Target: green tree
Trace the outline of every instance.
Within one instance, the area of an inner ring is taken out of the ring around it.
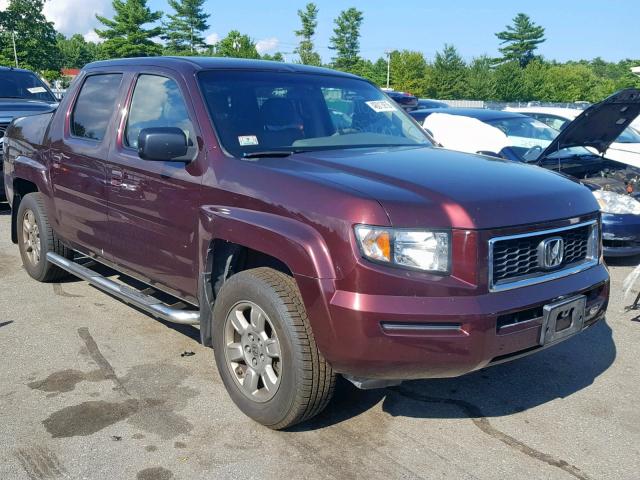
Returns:
[[[70,38],[66,38],[63,34],[58,33],[57,38],[57,45],[60,52],[60,63],[63,68],[81,68],[86,64],[99,59],[99,49],[98,45],[92,42],[87,42],[81,34],[73,34]]]
[[[162,53],[162,46],[152,40],[162,34],[162,26],[157,26],[146,29],[142,27],[147,24],[156,22],[162,18],[162,11],[151,11],[146,0],[113,0],[112,4],[115,11],[114,19],[110,19],[96,14],[96,18],[107,28],[95,30],[99,37],[105,40],[100,49],[107,58],[128,57],[141,57],[158,55]]]
[[[406,50],[395,51],[390,54],[390,62],[391,86],[396,90],[410,92],[415,95],[420,96],[424,96],[427,88],[427,63],[424,56],[421,52]]]
[[[261,58],[257,51],[255,42],[247,35],[241,34],[238,30],[233,30],[216,45],[216,56],[229,57],[257,59]]]
[[[523,81],[524,71],[516,60],[500,64],[495,70],[496,90],[496,96],[497,100],[506,101],[520,101],[524,100],[526,95]]]
[[[293,33],[300,38],[299,44],[293,52],[299,55],[301,64],[321,66],[321,57],[314,49],[313,39],[317,26],[317,21],[318,7],[313,3],[308,3],[304,10],[299,9],[297,13],[301,21],[301,28]]]
[[[203,12],[204,0],[168,0],[169,4],[176,13],[167,15],[169,20],[164,25],[164,33],[162,38],[167,41],[165,49],[169,54],[183,55],[187,54],[192,55],[205,48],[206,44],[203,34],[209,26],[207,22],[210,14]]]
[[[466,97],[470,99],[481,100],[492,100],[496,98],[496,81],[494,72],[492,68],[492,59],[487,56],[480,56],[472,60],[468,67],[466,78]]]
[[[13,38],[14,33],[18,62],[19,66],[39,71],[60,69],[60,58],[56,40],[56,32],[52,23],[47,20],[42,12],[44,0],[10,0],[6,10],[0,12],[0,28],[2,32],[0,36],[0,61],[6,65],[15,65],[13,46]]]
[[[285,60],[284,55],[280,52],[276,52],[273,54],[264,53],[261,57],[262,60],[266,60],[284,62]]]
[[[363,13],[355,8],[352,7],[341,12],[339,16],[335,20],[334,34],[331,38],[329,48],[336,52],[336,56],[332,58],[333,67],[340,70],[351,71],[358,66],[360,59],[359,55],[360,47],[360,29],[363,19]]]
[[[501,40],[500,44],[504,46],[499,49],[503,56],[501,62],[517,61],[522,68],[526,67],[528,63],[534,59],[536,50],[539,44],[544,42],[545,29],[537,25],[531,20],[529,16],[523,13],[518,13],[513,20],[513,25],[506,25],[506,30],[495,34],[498,39]]]
[[[456,48],[452,45],[445,44],[443,51],[436,54],[432,69],[432,78],[430,84],[430,91],[433,96],[440,99],[460,99],[464,97],[467,89],[466,84],[467,68],[465,62],[459,54]]]

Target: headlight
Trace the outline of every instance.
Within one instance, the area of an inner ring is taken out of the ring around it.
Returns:
[[[395,229],[363,225],[356,225],[355,230],[356,237],[363,256],[371,260],[393,264],[400,266],[426,271],[445,273],[449,272],[450,246],[450,236],[449,232],[421,230]]]
[[[632,197],[628,195],[624,195],[609,191],[597,190],[592,192],[597,201],[602,212],[614,214],[631,214],[640,215],[640,203]]]

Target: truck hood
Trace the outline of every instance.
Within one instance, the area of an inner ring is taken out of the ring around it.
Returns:
[[[386,211],[392,225],[407,227],[459,228],[492,228],[544,222],[583,215],[597,211],[598,207],[593,196],[587,188],[559,174],[537,167],[496,158],[468,154],[430,147],[396,147],[394,148],[356,149],[295,154],[286,158],[258,160],[261,164],[288,170],[297,175],[314,178],[359,192],[378,201]]]
[[[618,137],[636,118],[640,113],[640,90],[633,88],[628,88],[611,95],[601,102],[593,105],[586,109],[562,130],[558,135],[541,154],[538,158],[540,160],[562,149],[579,146],[591,147],[603,154]]]
[[[56,103],[49,103],[41,101],[23,99],[5,98],[0,98],[0,123],[10,122],[14,117],[26,116],[43,113],[50,112],[56,109],[58,104]]]

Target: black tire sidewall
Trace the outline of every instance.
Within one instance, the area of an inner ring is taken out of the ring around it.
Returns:
[[[235,404],[249,417],[266,426],[276,425],[288,417],[295,406],[297,387],[303,379],[298,377],[302,362],[299,351],[293,347],[294,337],[290,314],[281,299],[271,286],[245,271],[233,276],[223,285],[214,307],[213,322],[213,335],[214,353],[219,373],[228,392]],[[261,403],[250,400],[240,389],[227,366],[224,341],[224,325],[228,312],[240,301],[250,301],[260,306],[270,319],[278,337],[281,352],[282,370],[279,388],[273,398]]]
[[[47,265],[46,254],[48,251],[46,232],[48,231],[48,226],[43,218],[38,202],[36,201],[35,194],[29,194],[20,200],[17,215],[17,229],[18,245],[24,268],[30,276],[37,280],[43,279],[46,274]],[[32,210],[40,235],[40,250],[41,254],[39,262],[35,266],[31,263],[26,255],[25,248],[25,242],[23,234],[23,218],[27,210]]]

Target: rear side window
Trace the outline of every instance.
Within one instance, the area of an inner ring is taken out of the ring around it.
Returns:
[[[125,131],[125,145],[137,149],[139,133],[145,128],[162,127],[176,127],[182,129],[187,139],[188,151],[187,156],[183,159],[192,159],[196,152],[194,139],[195,135],[193,125],[189,117],[184,99],[176,82],[169,78],[157,75],[145,74],[138,78],[131,103]]]
[[[122,74],[102,74],[90,76],[86,79],[79,94],[71,116],[71,132],[73,136],[101,141],[105,134],[108,124],[115,109],[119,90]]]

